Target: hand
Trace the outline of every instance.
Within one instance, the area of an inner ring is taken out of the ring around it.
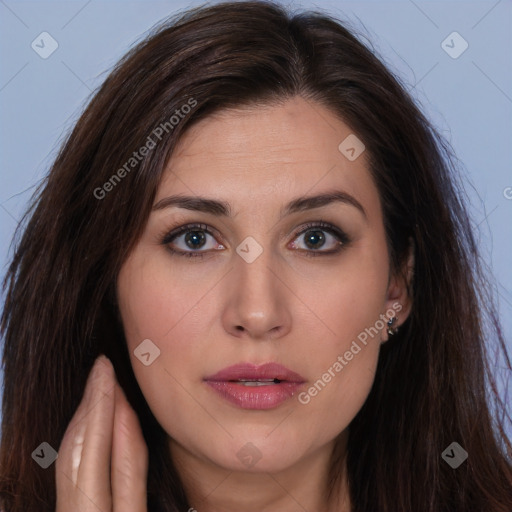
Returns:
[[[88,378],[83,398],[66,431],[60,446],[56,463],[57,512],[147,512],[147,485],[148,451],[137,416],[129,404],[116,378],[112,363],[104,356],[99,356],[96,361]]]

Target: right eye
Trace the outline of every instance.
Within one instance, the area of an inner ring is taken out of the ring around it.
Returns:
[[[203,257],[205,252],[224,249],[223,244],[218,244],[216,248],[210,244],[208,248],[208,237],[214,238],[211,228],[204,224],[187,224],[171,231],[162,239],[162,244],[166,245],[171,252],[180,256],[191,257]]]

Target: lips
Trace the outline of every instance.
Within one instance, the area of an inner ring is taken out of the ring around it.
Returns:
[[[302,376],[277,363],[267,363],[259,366],[248,363],[243,363],[228,367],[204,379],[205,383],[225,399],[236,406],[246,409],[269,409],[277,407],[293,396],[300,387],[304,384],[305,380]]]
[[[267,363],[259,366],[248,363],[243,363],[228,367],[205,379],[207,381],[272,381],[276,380],[297,383],[302,383],[306,380],[298,374],[277,363]]]

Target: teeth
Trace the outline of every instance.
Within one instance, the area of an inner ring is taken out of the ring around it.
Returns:
[[[261,386],[278,384],[282,381],[276,378],[272,379],[260,379],[256,380],[244,379],[238,379],[236,382],[246,386],[254,386],[252,387]]]
[[[264,386],[270,385],[274,385],[277,383],[273,381],[275,380],[271,380],[267,381],[239,381],[242,385],[251,387]]]

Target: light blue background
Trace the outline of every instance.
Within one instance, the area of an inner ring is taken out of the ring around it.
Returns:
[[[366,36],[391,69],[403,79],[428,115],[453,146],[474,188],[468,187],[472,202],[470,206],[484,256],[495,276],[501,316],[511,352],[512,316],[511,223],[512,199],[512,151],[512,4],[509,0],[469,2],[465,1],[377,1],[341,2],[321,0],[316,2],[285,2],[293,7],[320,8],[350,22],[351,26]],[[203,2],[169,1],[71,1],[59,2],[0,1],[0,106],[1,112],[0,163],[1,182],[0,193],[0,260],[2,277],[9,257],[9,242],[34,187],[48,170],[65,132],[72,126],[91,93],[103,80],[116,61],[157,22],[179,10]],[[57,41],[60,47],[44,61],[31,49],[31,43],[42,31],[48,31]],[[458,31],[469,44],[469,48],[457,59],[453,59],[441,48],[441,42],[453,31]],[[501,379],[505,374],[498,364],[496,371]]]

